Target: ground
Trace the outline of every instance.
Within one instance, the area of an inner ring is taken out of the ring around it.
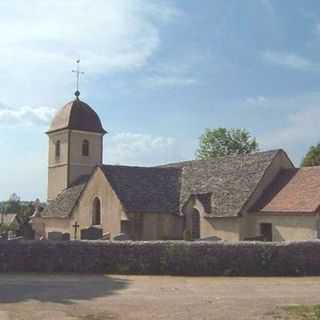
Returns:
[[[174,320],[203,319],[247,320],[254,319],[301,319],[299,318],[288,318],[283,306],[319,304],[320,300],[320,278],[228,278],[148,276],[70,275],[0,274],[0,320],[22,319],[45,320],[49,319],[70,320],[80,320],[157,319]]]

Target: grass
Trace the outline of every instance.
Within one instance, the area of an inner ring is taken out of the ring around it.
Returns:
[[[281,309],[287,313],[287,317],[283,319],[290,320],[320,320],[320,305],[312,305],[308,306],[304,305],[293,305],[295,306],[290,306],[282,307]]]

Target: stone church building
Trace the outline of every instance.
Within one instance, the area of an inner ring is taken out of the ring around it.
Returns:
[[[98,116],[92,108],[77,96],[75,100],[68,103],[56,114],[47,133],[49,140],[48,177],[48,205],[43,211],[34,213],[32,221],[37,238],[48,238],[48,234],[55,232],[68,233],[72,239],[80,237],[80,231],[92,226],[102,229],[102,233],[113,238],[123,233],[133,240],[153,240],[182,239],[185,230],[190,230],[193,239],[229,240],[262,239],[272,241],[315,239],[319,237],[320,189],[320,167],[296,169],[285,152],[281,150],[261,152],[248,155],[240,155],[223,157],[212,160],[197,160],[177,163],[154,167],[140,167],[103,164],[103,138],[106,133]]]

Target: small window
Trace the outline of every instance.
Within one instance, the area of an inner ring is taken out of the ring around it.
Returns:
[[[87,140],[83,140],[82,145],[82,156],[89,156],[89,141]]]
[[[58,160],[60,157],[60,140],[58,140],[57,142],[56,140],[55,147],[55,156]]]

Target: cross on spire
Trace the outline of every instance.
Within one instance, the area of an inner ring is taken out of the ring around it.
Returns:
[[[72,70],[73,73],[76,73],[76,89],[75,96],[78,98],[80,94],[79,87],[79,83],[80,75],[82,75],[85,73],[81,71],[80,70],[80,66],[79,68],[80,60],[79,58],[77,61],[76,59],[77,66],[76,70]]]

